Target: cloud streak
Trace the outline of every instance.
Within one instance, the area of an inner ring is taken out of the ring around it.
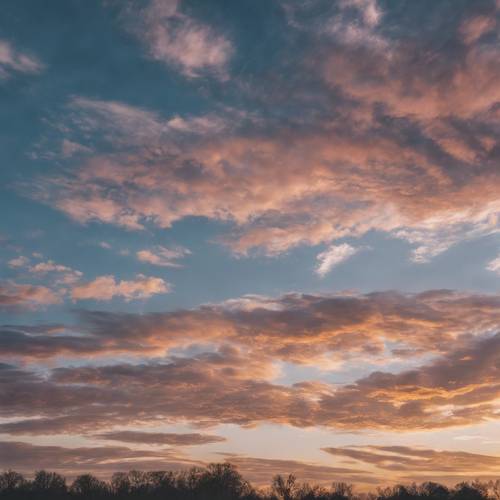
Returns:
[[[339,245],[332,245],[318,255],[317,259],[319,262],[315,272],[321,277],[323,277],[330,272],[333,268],[354,255],[360,250],[346,243]]]
[[[499,326],[499,297],[495,295],[477,295],[444,290],[436,290],[415,294],[405,294],[394,292],[381,292],[362,295],[321,295],[289,294],[274,298],[269,297],[247,296],[220,304],[205,305],[193,310],[181,310],[163,313],[128,314],[99,311],[79,311],[79,323],[67,328],[67,332],[45,339],[42,333],[8,327],[6,336],[0,338],[1,349],[13,356],[58,356],[62,353],[85,356],[90,351],[136,353],[158,353],[195,344],[208,346],[226,344],[292,363],[317,365],[321,361],[326,369],[339,361],[361,356],[367,359],[387,359],[387,355],[403,358],[446,353],[451,343],[458,346],[469,338],[497,330]],[[92,286],[91,290],[84,289],[86,296],[106,298],[111,295],[109,290],[97,293]]]
[[[12,77],[17,73],[34,74],[38,73],[43,70],[44,66],[37,58],[24,52],[15,49],[9,41],[0,38],[0,81]]]
[[[155,277],[148,277],[139,273],[134,280],[126,280],[116,281],[114,277],[110,275],[100,276],[90,282],[77,285],[72,288],[70,297],[74,300],[89,300],[108,301],[116,297],[122,297],[127,301],[141,299],[146,299],[156,294],[167,293],[169,290],[168,286],[163,279]]]
[[[368,429],[397,430],[405,432],[471,425],[498,418],[500,334],[477,338],[413,369],[394,373],[376,371],[351,383],[336,385],[307,379],[292,385],[282,385],[275,382],[277,371],[272,359],[227,346],[187,358],[172,357],[166,362],[128,363],[54,368],[47,377],[9,365],[0,366],[0,395],[4,402],[0,415],[17,421],[5,424],[7,430],[22,433],[75,432],[95,433],[96,429],[150,422],[187,422],[207,426],[223,423],[250,426],[265,422],[303,427],[317,426],[351,431]]]
[[[151,58],[176,68],[189,78],[196,78],[208,73],[221,78],[226,75],[227,67],[234,50],[233,46],[230,40],[207,24],[192,17],[181,10],[182,2],[178,0],[161,1],[157,0],[151,0],[148,6],[139,12],[140,22],[130,21],[131,29],[145,45]]]

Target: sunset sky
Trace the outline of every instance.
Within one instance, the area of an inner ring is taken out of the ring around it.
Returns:
[[[3,0],[0,30],[0,468],[27,473],[46,467],[70,478],[85,471],[104,477],[126,469],[183,469],[229,459],[255,485],[265,485],[275,473],[295,473],[299,480],[320,483],[344,480],[361,490],[395,482],[434,480],[449,483],[500,475],[500,0]]]

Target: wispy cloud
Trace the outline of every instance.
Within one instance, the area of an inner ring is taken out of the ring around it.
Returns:
[[[214,435],[195,433],[165,433],[137,431],[125,431],[113,431],[101,433],[94,436],[99,439],[132,443],[143,444],[162,445],[185,446],[190,446],[215,443],[219,442],[223,442],[227,439]]]
[[[356,254],[360,249],[345,243],[338,245],[331,245],[324,251],[317,255],[317,259],[319,262],[316,268],[316,273],[321,277],[323,277],[330,272],[333,268]]]
[[[25,308],[30,309],[61,303],[62,301],[61,297],[53,291],[47,287],[28,284],[21,284],[10,281],[0,283],[0,308]]]
[[[48,377],[8,365],[0,365],[0,394],[4,403],[0,411],[2,416],[15,417],[29,433],[46,433],[48,428],[57,429],[59,433],[90,432],[118,425],[166,421],[191,423],[206,426],[220,424],[253,425],[264,422],[304,427],[316,426],[353,431],[376,429],[407,432],[472,425],[494,419],[498,411],[498,358],[500,351],[500,335],[486,335],[471,341],[415,368],[400,372],[376,371],[351,383],[339,385],[307,379],[290,386],[273,382],[277,372],[272,358],[233,347],[226,346],[188,358],[175,357],[156,362],[77,366],[52,369]],[[97,404],[105,400],[107,405]]]
[[[413,294],[391,292],[360,295],[312,295],[290,294],[275,298],[250,296],[218,304],[201,306],[197,309],[136,315],[97,311],[79,312],[80,324],[70,329],[79,336],[80,344],[74,344],[73,356],[86,355],[88,349],[102,350],[102,354],[121,351],[125,353],[164,352],[168,349],[181,348],[193,344],[226,344],[250,350],[254,355],[299,364],[324,364],[325,370],[341,361],[359,357],[373,361],[396,357],[407,359],[446,353],[450,344],[459,345],[472,334],[481,335],[495,330],[499,325],[499,296],[466,294],[443,290]],[[15,342],[11,332],[10,339],[0,337],[2,350],[12,356],[32,356],[38,353],[43,357],[59,356],[59,341],[67,352],[74,338],[60,334],[56,340],[48,342],[46,349],[40,349],[40,344],[47,340],[32,334],[25,336],[18,335]],[[117,281],[108,277],[104,280],[95,280],[81,290],[81,296],[108,299],[112,294],[123,293],[138,285],[134,298],[144,293],[141,283],[120,288]],[[153,281],[153,290],[162,284]],[[260,339],[255,344],[255,334]]]
[[[185,75],[192,78],[198,77],[208,72],[221,78],[226,75],[228,63],[234,51],[233,44],[226,36],[207,24],[190,16],[182,11],[182,4],[180,0],[151,0],[148,6],[139,13],[140,21],[134,25],[132,29],[148,48],[149,55],[154,59],[160,61],[177,68]]]
[[[4,294],[3,307],[17,307],[21,305],[33,307],[58,303],[69,297],[74,301],[83,300],[109,301],[115,297],[120,297],[128,301],[148,298],[156,294],[170,292],[170,285],[161,278],[137,274],[133,280],[118,280],[112,275],[97,276],[93,281],[85,281],[82,272],[65,265],[57,263],[51,260],[37,262],[32,264],[30,259],[22,256],[9,260],[8,266],[18,271],[25,270],[33,280],[43,281],[44,286],[28,284],[17,284],[9,281],[4,287]],[[160,265],[165,265],[168,256],[169,265],[176,267],[174,259],[179,258],[186,254],[187,250],[183,249],[175,253],[155,256],[162,260]],[[26,300],[22,299],[23,295]]]
[[[97,475],[107,477],[115,471],[129,471],[131,467],[138,469],[152,469],[157,470],[166,468],[176,470],[205,465],[201,462],[189,459],[180,453],[170,449],[144,450],[131,449],[126,447],[72,447],[35,445],[23,442],[9,441],[1,441],[0,446],[0,467],[5,468],[11,467],[26,473],[40,467],[63,472],[72,476],[88,472],[89,466]]]
[[[451,475],[455,476],[455,482],[459,481],[461,477],[465,479],[472,477],[485,476],[485,477],[494,476],[500,469],[500,457],[496,456],[458,451],[444,451],[418,447],[400,446],[372,446],[327,447],[322,449],[335,457],[342,457],[356,461],[361,466],[375,466],[380,474],[389,471],[397,477],[407,479],[412,476],[412,479],[421,478],[427,480],[431,478]]]
[[[39,73],[45,66],[34,56],[15,49],[9,41],[0,39],[0,80],[11,77],[16,73]]]
[[[487,264],[486,269],[500,275],[500,254],[499,256],[492,260]]]
[[[162,267],[180,267],[178,260],[183,258],[191,253],[188,249],[181,247],[168,248],[159,245],[150,249],[146,249],[136,252],[136,255],[139,261]]]
[[[94,300],[107,301],[117,297],[121,297],[128,301],[136,299],[145,299],[150,297],[155,294],[168,293],[169,289],[168,285],[163,279],[155,277],[148,277],[139,273],[134,280],[125,280],[117,281],[112,275],[99,276],[92,281],[74,286],[71,290],[71,298],[74,300]]]

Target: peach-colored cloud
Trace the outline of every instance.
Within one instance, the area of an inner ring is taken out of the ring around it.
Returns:
[[[45,446],[13,441],[2,441],[0,445],[0,465],[3,469],[12,468],[24,473],[30,474],[36,469],[42,468],[60,472],[73,477],[79,474],[88,473],[90,467],[97,476],[108,478],[113,472],[134,470],[155,470],[164,469],[179,470],[204,465],[202,462],[192,460],[173,450],[135,450],[125,447],[110,446],[104,447],[79,447]]]
[[[318,254],[317,259],[319,262],[315,272],[322,277],[323,277],[334,267],[346,260],[357,253],[360,250],[346,243],[339,245],[332,245],[325,250],[325,251]]]
[[[351,383],[340,385],[308,380],[290,385],[275,384],[277,368],[272,357],[251,351],[227,346],[191,357],[173,357],[166,361],[135,364],[121,363],[98,366],[79,366],[53,369],[48,377],[7,365],[0,365],[0,395],[5,403],[0,409],[0,416],[15,420],[0,427],[17,434],[58,433],[95,433],[97,429],[106,430],[113,426],[137,426],[152,423],[188,422],[195,425],[209,426],[223,423],[250,426],[265,422],[303,427],[318,426],[352,431],[379,429],[404,432],[462,426],[498,419],[500,388],[498,381],[498,362],[500,354],[500,334],[473,339],[420,366],[396,373],[376,371]]]
[[[498,64],[498,47],[471,45],[467,47],[461,57],[460,65],[450,63],[444,56],[438,57],[410,42],[399,41],[389,49],[373,50],[373,47],[347,46],[339,47],[324,64],[325,78],[331,85],[338,86],[351,95],[365,103],[384,103],[395,116],[411,115],[423,120],[453,116],[466,118],[487,110],[500,100],[500,93],[495,82],[500,75]]]
[[[17,72],[22,73],[37,73],[41,71],[44,66],[36,57],[20,51],[14,48],[9,41],[0,39],[0,80],[2,79],[9,78],[12,74]]]
[[[131,28],[148,48],[149,54],[152,58],[177,68],[185,75],[192,78],[208,72],[220,77],[226,75],[228,63],[234,51],[233,45],[225,36],[206,24],[182,12],[180,0],[168,0],[167,2],[158,0],[151,0],[148,6],[139,13],[139,22],[134,18],[135,25]]]
[[[58,264],[51,260],[39,262],[28,269],[31,274],[43,276],[47,274],[52,273],[56,275],[55,283],[58,285],[70,285],[76,283],[82,278],[83,274],[82,272],[61,264]]]
[[[500,471],[500,457],[496,456],[458,451],[449,451],[403,446],[371,446],[326,447],[322,449],[337,458],[344,458],[351,461],[355,460],[360,467],[373,467],[376,475],[383,476],[391,473],[391,482],[428,481],[443,481],[447,484],[453,485],[461,481],[470,479],[472,477],[487,480],[495,478]]]
[[[320,123],[311,131],[288,130],[285,126],[272,137],[256,134],[250,138],[221,132],[219,126],[194,133],[188,143],[182,140],[167,122],[148,112],[128,107],[115,103],[87,102],[81,109],[84,119],[103,129],[118,150],[133,145],[134,152],[91,157],[70,177],[57,177],[40,182],[35,197],[54,205],[74,219],[84,223],[95,220],[140,230],[146,222],[167,228],[174,222],[190,216],[200,216],[230,222],[234,230],[223,239],[237,253],[244,254],[253,248],[261,248],[268,254],[278,254],[300,244],[318,245],[349,236],[359,237],[371,230],[379,230],[407,240],[415,246],[415,261],[425,261],[460,241],[475,238],[498,231],[499,202],[496,194],[499,181],[490,135],[482,128],[484,148],[472,154],[451,144],[445,137],[451,136],[455,144],[466,144],[465,140],[448,127],[426,124],[421,133],[427,135],[428,149],[389,129],[383,130],[370,119],[367,123],[353,123],[346,129],[352,117],[341,123]],[[118,118],[124,113],[135,123],[145,121],[144,127],[127,126],[127,119]],[[441,141],[442,151],[436,150],[436,141]],[[152,131],[143,136],[138,130]]]
[[[242,475],[249,480],[254,485],[260,487],[268,487],[275,475],[279,474],[287,477],[290,473],[296,477],[297,481],[295,485],[297,490],[302,486],[299,481],[306,481],[313,484],[326,485],[330,486],[333,481],[348,481],[349,483],[366,484],[376,484],[380,482],[380,478],[375,475],[360,468],[345,466],[333,466],[288,459],[275,459],[256,457],[252,457],[234,454],[221,454],[230,463],[236,466]]]
[[[30,261],[26,256],[21,255],[8,261],[8,263],[9,267],[14,268],[22,268],[28,265]]]
[[[198,216],[228,222],[228,233],[219,238],[240,255],[257,248],[273,256],[299,245],[330,245],[345,237],[359,237],[373,229],[408,241],[413,247],[413,261],[425,262],[457,243],[498,232],[500,206],[497,193],[500,183],[498,164],[500,54],[496,40],[498,11],[466,8],[449,30],[449,44],[437,44],[433,37],[415,37],[396,27],[390,37],[384,27],[383,5],[373,0],[344,0],[325,10],[321,19],[314,18],[315,3],[280,2],[290,20],[288,28],[305,34],[304,56],[293,58],[293,80],[279,70],[247,82],[234,77],[246,99],[253,99],[245,110],[219,106],[205,115],[162,117],[159,112],[118,102],[76,97],[70,102],[71,116],[61,129],[70,132],[93,132],[106,142],[108,154],[95,153],[82,160],[79,168],[37,183],[34,195],[80,222],[100,221],[138,230],[151,223],[163,228],[187,217]],[[167,61],[193,77],[208,69],[223,71],[233,47],[223,36],[183,12],[180,1],[150,2],[130,23],[149,48],[153,57]],[[271,87],[283,87],[283,96]]]
[[[159,445],[189,446],[216,443],[227,441],[222,437],[214,435],[195,433],[169,433],[149,432],[124,430],[122,431],[111,431],[98,434],[92,437],[104,440],[113,441],[118,441],[128,443]]]
[[[500,254],[499,256],[495,258],[489,262],[488,263],[486,267],[487,270],[494,272],[500,275]]]
[[[117,280],[113,275],[98,276],[91,282],[83,282],[83,273],[70,267],[55,262],[51,260],[43,261],[30,265],[30,260],[22,256],[9,261],[9,266],[16,269],[24,269],[37,279],[44,278],[49,275],[51,279],[49,286],[21,285],[25,287],[31,286],[32,303],[59,303],[66,297],[70,296],[73,301],[90,299],[106,301],[116,297],[121,297],[126,300],[145,299],[160,293],[168,293],[170,289],[168,284],[163,279],[139,274],[132,280]],[[173,261],[189,253],[187,249],[182,248],[170,249],[159,247],[155,249],[157,255],[147,251],[138,253],[139,260],[161,265],[179,266]],[[16,295],[14,286],[11,282],[12,296]],[[17,305],[17,299],[11,298],[12,305]],[[68,346],[73,344],[74,339],[70,339]],[[7,306],[7,293],[4,306]],[[51,297],[56,299],[51,302]]]
[[[320,412],[324,415],[325,421],[336,426],[351,428],[362,428],[367,425],[394,430],[407,428],[424,429],[463,425],[498,418],[499,413],[498,400],[500,393],[500,384],[498,384],[498,362],[500,355],[500,334],[473,341],[471,345],[451,351],[446,355],[418,368],[395,374],[376,372],[323,398]]]
[[[326,368],[359,356],[376,361],[392,356],[407,358],[447,352],[451,342],[457,345],[472,335],[480,335],[499,328],[500,323],[498,295],[478,295],[441,290],[412,294],[390,292],[361,295],[314,295],[288,294],[277,298],[250,296],[231,300],[221,304],[206,305],[197,309],[139,315],[96,311],[80,311],[80,324],[70,327],[67,333],[48,338],[43,331],[34,333],[21,327],[8,327],[0,338],[1,350],[10,356],[23,357],[47,357],[58,356],[63,352],[77,357],[100,351],[102,355],[117,352],[140,355],[148,352],[161,354],[170,349],[186,347],[193,344],[211,345],[225,343],[283,361],[302,364],[322,365]],[[85,294],[106,299],[115,288],[96,293],[94,284]],[[110,283],[115,280],[107,279],[104,284]]]
[[[466,44],[470,44],[475,42],[483,35],[495,29],[497,23],[495,17],[491,15],[478,15],[471,18],[466,18],[460,27],[460,31]]]
[[[161,293],[168,293],[169,289],[167,284],[163,279],[155,277],[149,277],[138,273],[135,280],[122,280],[117,282],[114,277],[110,275],[100,276],[90,282],[74,286],[71,290],[71,298],[74,300],[110,300],[114,297],[122,297],[126,300],[141,299],[149,298],[153,295]]]
[[[179,267],[182,265],[176,262],[191,253],[188,249],[181,247],[168,248],[161,246],[157,246],[151,249],[146,249],[136,252],[136,255],[139,261],[162,267]]]
[[[15,307],[31,309],[54,304],[62,302],[61,297],[45,286],[39,286],[27,284],[21,284],[10,281],[0,283],[0,308],[8,308]]]

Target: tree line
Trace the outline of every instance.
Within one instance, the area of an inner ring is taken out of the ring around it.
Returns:
[[[68,500],[72,499],[93,500],[242,500],[399,500],[427,499],[450,500],[500,500],[500,481],[460,483],[451,488],[432,482],[426,482],[419,485],[414,484],[407,486],[401,485],[379,489],[374,493],[355,494],[352,485],[341,482],[335,482],[328,488],[298,482],[293,475],[285,476],[278,475],[274,477],[269,489],[259,491],[252,487],[230,463],[210,464],[206,469],[196,468],[183,472],[156,471],[152,472],[133,471],[113,474],[110,481],[103,481],[90,474],[80,475],[69,485],[64,477],[57,473],[42,470],[35,473],[31,480],[12,470],[0,474],[0,500]]]

